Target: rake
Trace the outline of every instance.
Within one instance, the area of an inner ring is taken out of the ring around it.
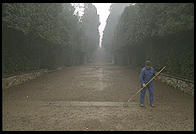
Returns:
[[[131,97],[130,97],[126,103],[125,102],[123,106],[128,107],[128,101],[129,103],[131,99],[132,100],[144,87],[143,87],[137,91],[136,94],[135,94]],[[147,84],[146,82],[146,86],[153,80],[164,70],[166,66],[164,66],[159,72],[155,74],[156,75],[152,77],[148,82]]]

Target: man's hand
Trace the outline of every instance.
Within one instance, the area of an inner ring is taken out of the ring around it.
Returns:
[[[146,84],[144,83],[142,85],[144,89],[146,86]]]

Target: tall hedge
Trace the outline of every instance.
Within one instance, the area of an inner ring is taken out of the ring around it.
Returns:
[[[122,13],[114,32],[113,38],[111,42],[110,52],[111,50],[116,64],[127,65],[129,64],[136,67],[140,67],[144,66],[144,61],[147,59],[151,59],[154,67],[158,70],[163,66],[167,65],[166,73],[173,75],[187,78],[193,80],[194,78],[193,73],[194,75],[194,31],[194,3],[136,3],[135,5],[131,5],[125,8],[124,12]]]
[[[98,44],[97,40],[94,39],[95,36],[99,38],[99,33],[95,32],[93,33],[94,37],[88,34],[87,35],[84,27],[83,22],[79,21],[79,16],[74,14],[74,7],[69,3],[6,3],[2,3],[3,10],[2,39],[2,60],[3,78],[7,75],[13,74],[45,68],[48,69],[53,69],[62,66],[68,66],[75,65],[84,64],[87,56],[92,57],[85,49],[87,47],[86,40],[91,40],[94,42],[88,45],[94,48],[94,44]],[[92,11],[91,16],[96,16],[93,22],[87,21],[85,25],[89,26],[89,27],[93,26],[98,29],[98,25],[93,25],[99,23],[99,18],[96,12],[96,8],[94,8],[90,11],[85,13],[86,19],[91,19],[88,14]]]

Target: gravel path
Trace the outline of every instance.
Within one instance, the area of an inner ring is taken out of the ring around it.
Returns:
[[[105,104],[108,102],[116,103],[120,102],[124,102],[139,89],[139,73],[128,67],[121,67],[108,64],[102,65],[95,65],[94,64],[81,66],[64,68],[64,69],[44,75],[36,79],[8,89],[3,89],[3,130],[64,130],[80,130],[84,131],[93,130],[126,130],[130,131],[137,130],[179,130],[181,131],[194,130],[194,97],[182,93],[182,92],[172,88],[158,81],[154,81],[155,109],[149,106],[148,92],[146,92],[145,107],[139,107],[139,95],[131,103],[135,104],[128,107],[118,106],[65,106],[66,103],[71,101],[84,102],[86,103],[93,102]]]

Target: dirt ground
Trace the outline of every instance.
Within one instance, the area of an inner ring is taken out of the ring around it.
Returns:
[[[140,87],[139,82],[139,73],[129,67],[124,67],[107,64],[99,64],[95,65],[91,64],[92,65],[86,65],[74,67],[68,67],[61,70],[44,75],[36,79],[8,89],[3,89],[3,131],[16,130],[44,130],[48,131],[51,130],[58,131],[77,130],[81,131],[100,130],[118,130],[139,131],[143,130],[147,131],[160,130],[194,131],[194,97],[183,93],[158,81],[154,81],[154,98],[156,107],[153,108],[149,106],[148,90],[146,93],[145,107],[139,107],[139,94],[131,103],[136,104],[128,107],[118,106],[65,106],[64,103],[72,101],[83,102],[102,102],[103,104],[109,102],[126,102],[130,96],[137,92]]]

